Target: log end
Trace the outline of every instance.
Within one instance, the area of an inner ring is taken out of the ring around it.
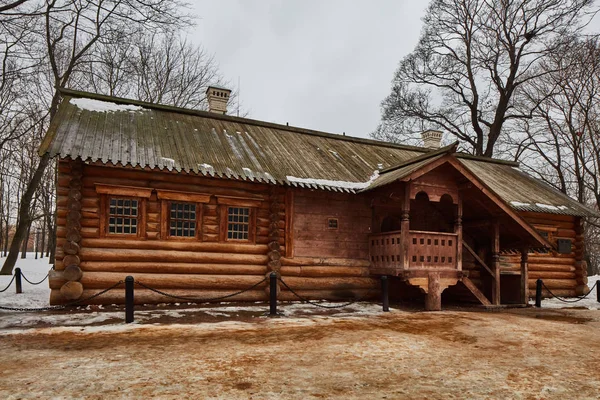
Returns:
[[[83,293],[83,286],[80,282],[68,281],[60,288],[60,292],[63,297],[68,300],[76,300],[80,298]]]

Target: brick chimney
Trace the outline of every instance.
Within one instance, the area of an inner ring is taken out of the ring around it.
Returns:
[[[432,130],[428,130],[421,133],[422,138],[424,147],[430,149],[439,149],[441,144],[443,133],[442,131]]]
[[[226,114],[227,110],[227,105],[231,92],[231,90],[222,87],[214,86],[209,86],[206,92],[208,103],[208,111],[220,114]]]

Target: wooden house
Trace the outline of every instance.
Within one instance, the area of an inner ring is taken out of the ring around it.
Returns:
[[[389,276],[393,295],[425,299],[427,310],[440,310],[442,298],[478,301],[486,305],[526,303],[539,277],[556,295],[575,296],[588,290],[583,245],[582,219],[597,213],[519,170],[517,163],[456,153],[456,144],[439,148],[441,133],[433,131],[424,133],[425,147],[413,147],[327,133],[225,115],[229,91],[221,88],[209,88],[210,113],[65,90],[64,99],[39,151],[58,158],[56,271],[50,279],[52,305],[87,297],[130,275],[146,285],[175,295],[202,298],[224,295],[250,287],[275,270],[288,286],[305,298],[339,300],[369,295],[376,298],[381,275]],[[264,283],[230,299],[241,301],[267,300],[268,285]],[[138,286],[136,303],[153,303],[175,301]],[[124,299],[123,290],[113,290],[93,301],[120,304]],[[277,297],[285,301],[298,299],[282,284]]]

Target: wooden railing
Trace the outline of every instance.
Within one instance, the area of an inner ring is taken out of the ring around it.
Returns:
[[[457,235],[453,233],[427,232],[420,231],[409,231],[409,268],[425,268],[448,269],[453,269],[457,268]]]
[[[371,268],[376,269],[408,269],[412,268],[453,269],[457,269],[457,235],[453,233],[447,233],[416,231],[410,231],[408,237],[408,266],[403,265],[403,259],[401,237],[400,231],[382,233],[370,235],[369,240]]]
[[[390,268],[403,268],[402,262],[401,231],[394,231],[383,233],[370,235],[370,251],[371,267],[379,269]]]

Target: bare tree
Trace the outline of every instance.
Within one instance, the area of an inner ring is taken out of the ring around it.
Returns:
[[[182,4],[175,0],[46,0],[40,10],[32,11],[34,7],[39,7],[39,1],[32,6],[26,2],[11,10],[14,15],[19,14],[24,17],[33,15],[38,18],[41,29],[36,31],[39,44],[43,44],[43,63],[41,67],[49,71],[51,90],[48,115],[51,119],[55,115],[61,99],[59,90],[54,89],[68,86],[73,75],[89,62],[89,55],[101,40],[122,36],[134,36],[146,29],[176,29],[191,21],[181,13]],[[38,164],[21,198],[18,216],[18,222],[8,256],[1,270],[0,274],[11,274],[18,255],[20,245],[24,239],[32,219],[31,211],[32,201],[51,158],[47,154],[41,156]]]
[[[415,50],[401,61],[393,80],[392,93],[382,102],[382,122],[372,135],[376,138],[395,141],[413,138],[416,132],[428,127],[443,129],[461,141],[463,148],[477,155],[491,157],[506,125],[518,120],[531,118],[531,112],[536,104],[524,109],[519,101],[524,88],[530,81],[542,79],[552,71],[540,67],[540,63],[563,46],[564,40],[581,31],[593,14],[593,0],[433,0],[428,7],[424,22],[424,28]]]

